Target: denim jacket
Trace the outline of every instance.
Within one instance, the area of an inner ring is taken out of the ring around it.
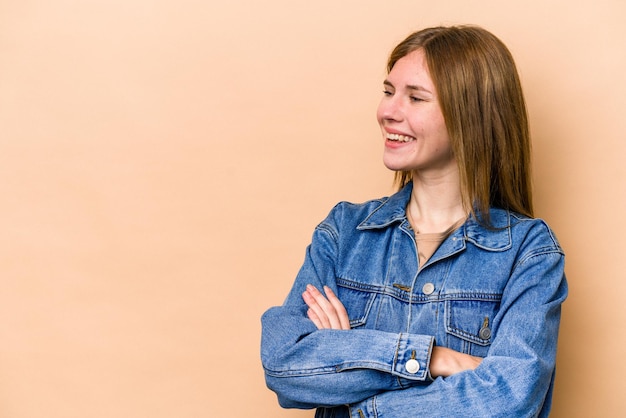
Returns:
[[[492,227],[488,228],[471,217],[447,238],[423,266],[418,266],[416,244],[405,210],[413,187],[410,183],[393,196],[358,204],[340,202],[316,228],[303,265],[284,304],[267,310],[262,317],[261,357],[268,387],[277,393],[280,405],[287,408],[317,408],[316,417],[387,418],[418,417],[547,417],[551,406],[561,305],[567,295],[563,251],[546,222],[496,208],[490,210]],[[301,296],[309,282],[321,290],[324,285],[331,287],[346,307],[351,325],[351,330],[319,330],[306,316],[307,307]],[[428,371],[433,344],[484,358],[476,369],[433,379]]]

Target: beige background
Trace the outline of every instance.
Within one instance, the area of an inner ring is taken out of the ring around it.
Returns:
[[[359,201],[391,193],[392,175],[382,167],[380,138],[374,115],[380,95],[386,57],[391,48],[412,30],[437,24],[479,23],[503,39],[515,55],[525,87],[532,122],[537,212],[553,226],[566,250],[571,294],[564,307],[553,417],[615,417],[624,415],[625,280],[623,269],[626,202],[626,44],[626,7],[621,0],[429,1],[320,0],[316,1],[81,0],[0,0],[0,416],[8,418],[60,417],[312,417],[312,412],[281,410],[264,384],[259,358],[260,316],[268,306],[281,303],[298,269],[313,227],[339,199]]]

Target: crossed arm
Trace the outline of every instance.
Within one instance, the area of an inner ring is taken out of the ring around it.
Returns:
[[[309,284],[302,295],[304,301],[308,307],[307,315],[311,321],[315,324],[318,329],[350,330],[350,324],[347,312],[342,303],[329,287],[324,286],[325,296],[315,287]],[[459,372],[467,370],[472,370],[479,366],[483,359],[481,358],[458,352],[448,348],[434,345],[431,357],[430,366],[430,373],[433,378],[441,376],[446,377]]]

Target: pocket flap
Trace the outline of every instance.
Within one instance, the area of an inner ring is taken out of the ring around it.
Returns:
[[[500,305],[499,301],[471,300],[447,300],[445,303],[446,327],[446,332],[457,337],[482,346],[486,346],[491,344],[492,334],[491,330],[493,319],[498,311]]]

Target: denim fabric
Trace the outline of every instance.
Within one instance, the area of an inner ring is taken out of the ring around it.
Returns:
[[[563,251],[545,222],[495,208],[491,210],[492,228],[487,228],[471,217],[445,240],[429,260],[418,270],[416,245],[405,211],[411,192],[410,184],[393,196],[360,204],[339,203],[315,230],[302,267],[284,304],[267,310],[262,317],[261,357],[268,387],[277,393],[280,405],[289,408],[318,408],[316,416],[325,418],[362,417],[400,418],[405,417],[546,417],[550,411],[561,305],[567,295]],[[332,288],[347,308],[352,330],[318,330],[308,318],[301,295],[309,283],[320,289],[325,285]],[[433,344],[484,358],[479,368],[432,380],[428,370]]]

